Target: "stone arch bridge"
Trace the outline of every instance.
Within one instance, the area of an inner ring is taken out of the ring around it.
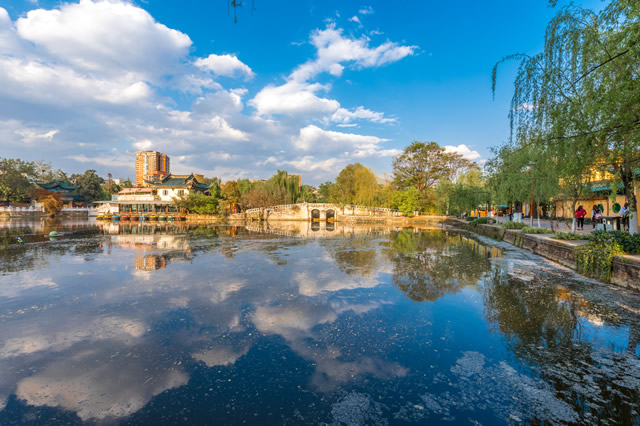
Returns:
[[[245,219],[250,221],[259,220],[291,220],[320,221],[326,221],[330,222],[339,221],[347,216],[397,216],[401,214],[395,209],[381,208],[376,208],[352,205],[341,206],[330,203],[300,203],[294,204],[281,205],[263,208],[257,208],[249,209],[240,214]]]

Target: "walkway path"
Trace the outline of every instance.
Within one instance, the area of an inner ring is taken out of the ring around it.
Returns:
[[[555,230],[565,232],[571,232],[572,220],[568,220],[562,222],[554,221]],[[540,219],[540,227],[548,229],[551,229],[551,221],[547,219]],[[592,225],[585,224],[584,230],[577,230],[578,233],[585,234],[591,233],[594,229]],[[508,219],[505,217],[493,217],[499,223],[504,222]],[[526,225],[530,225],[530,219],[526,218],[522,220]],[[538,227],[538,222],[536,218],[534,218],[533,223],[533,227]]]

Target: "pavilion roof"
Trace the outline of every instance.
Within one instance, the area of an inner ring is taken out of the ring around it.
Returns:
[[[146,180],[145,182],[155,187],[184,187],[189,186],[201,189],[209,189],[209,186],[205,184],[199,183],[193,174],[188,175],[169,175],[158,180]]]
[[[46,183],[37,183],[38,186],[44,189],[49,190],[54,190],[71,191],[76,190],[79,186],[72,185],[66,182],[56,180]]]

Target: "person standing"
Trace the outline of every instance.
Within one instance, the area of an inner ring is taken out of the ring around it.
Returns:
[[[601,213],[598,206],[594,204],[591,217],[593,229],[597,228],[596,227],[596,225],[599,221],[601,216]]]
[[[577,220],[577,228],[581,230],[585,229],[584,228],[584,219],[587,213],[585,209],[584,209],[582,205],[580,205],[576,211],[575,216]]]
[[[620,211],[620,215],[622,223],[622,226],[623,230],[628,230],[629,226],[629,206],[628,202],[624,204],[624,205]]]

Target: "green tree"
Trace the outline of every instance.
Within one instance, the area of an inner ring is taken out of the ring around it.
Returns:
[[[34,167],[34,177],[37,182],[46,183],[53,181],[70,182],[69,177],[60,169],[55,170],[50,162],[41,161],[37,161],[33,163]]]
[[[101,185],[104,184],[104,179],[98,176],[95,170],[87,170],[81,174],[74,174],[71,176],[71,180],[74,185],[78,186],[76,192],[84,197],[86,201],[90,202],[104,199],[104,193]]]
[[[107,194],[109,195],[116,194],[121,191],[122,187],[113,181],[111,173],[108,173],[106,182],[103,186],[103,191]]]
[[[216,214],[218,207],[218,199],[214,197],[206,195],[197,191],[190,191],[188,194],[178,198],[174,198],[175,204],[179,207],[184,208],[193,213],[200,214]]]
[[[521,61],[511,107],[511,122],[517,140],[523,143],[541,145],[556,155],[558,170],[563,171],[563,181],[573,181],[575,190],[584,185],[585,169],[613,170],[623,186],[633,217],[630,230],[637,233],[637,202],[634,191],[636,172],[640,165],[640,90],[638,62],[640,55],[640,32],[637,25],[640,9],[637,2],[628,0],[614,0],[599,13],[573,6],[566,7],[548,24],[543,52],[532,56],[520,54],[512,55],[502,60],[516,59]],[[497,64],[492,74],[495,88]],[[587,164],[579,164],[585,159],[592,160]]]
[[[239,191],[237,182],[230,180],[225,183],[222,188],[220,193],[222,198],[224,198],[227,202],[226,204],[231,211],[235,211],[235,210],[241,199],[241,195]]]
[[[268,180],[268,182],[285,190],[285,204],[293,204],[302,201],[302,188],[300,184],[300,175],[289,176],[288,172],[286,171],[277,170],[277,173]]]
[[[334,184],[330,181],[327,181],[319,185],[318,191],[319,195],[318,200],[320,202],[327,202],[329,199],[330,187]]]
[[[250,180],[246,179],[240,179],[237,181],[238,189],[240,196],[244,196],[245,195],[250,191],[252,186],[252,182]]]
[[[524,172],[529,162],[529,158],[524,151],[510,145],[505,145],[494,150],[494,157],[487,162],[486,167],[488,175],[488,179],[487,183],[489,187],[495,194],[498,202],[513,206],[517,203],[528,199],[530,194],[531,180],[529,176]]]
[[[36,171],[34,163],[24,161],[17,159],[12,159],[2,158],[0,161],[0,200],[19,203],[24,202],[28,202],[34,189],[34,183],[36,176]]]
[[[355,163],[348,165],[341,171],[336,179],[336,183],[329,188],[329,201],[340,205],[355,204],[374,207],[378,190],[378,184],[375,174],[368,168],[359,163]]]
[[[318,202],[318,190],[314,186],[310,185],[302,185],[301,190],[301,194],[300,194],[298,202],[303,201],[301,202],[312,203]]]
[[[221,186],[221,181],[219,178],[215,177],[213,178],[206,179],[204,180],[208,180],[209,187],[209,191],[212,197],[219,199],[221,196],[222,187]]]
[[[394,208],[396,208],[406,216],[412,217],[415,211],[421,210],[421,204],[420,195],[419,191],[415,188],[410,188],[403,191],[399,191],[395,192],[393,199],[393,204]]]
[[[287,195],[285,189],[275,184],[268,182],[256,182],[252,187],[247,194],[243,195],[241,199],[243,205],[247,208],[261,208],[284,204]]]
[[[401,154],[394,158],[393,163],[393,168],[394,182],[397,188],[402,189],[415,188],[420,191],[430,188],[434,188],[440,180],[449,176],[451,172],[448,164],[452,157],[442,148],[435,142],[421,142],[415,141],[405,148]]]

